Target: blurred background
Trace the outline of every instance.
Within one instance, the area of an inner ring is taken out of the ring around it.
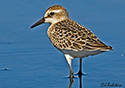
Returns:
[[[47,35],[47,30],[49,26],[48,22],[39,26],[34,29],[30,29],[30,26],[43,17],[45,12],[47,8],[53,5],[61,5],[66,8],[69,13],[70,18],[91,30],[94,33],[105,43],[113,47],[113,51],[106,52],[102,54],[90,57],[85,58],[83,61],[83,72],[87,74],[82,76],[82,88],[102,88],[101,84],[110,82],[111,84],[116,83],[120,84],[124,88],[125,84],[125,38],[125,1],[123,0],[77,0],[79,1],[73,0],[52,0],[0,0],[0,88],[58,88],[68,88],[70,83],[70,79],[68,78],[69,74],[69,70],[68,65],[63,54],[53,47]],[[79,60],[74,58],[72,65],[74,73],[77,73],[79,69]],[[72,85],[72,88],[79,88],[80,84],[79,78],[77,74]]]

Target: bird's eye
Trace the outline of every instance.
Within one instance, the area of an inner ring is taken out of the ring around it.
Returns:
[[[54,12],[51,12],[50,14],[51,16],[54,15]]]

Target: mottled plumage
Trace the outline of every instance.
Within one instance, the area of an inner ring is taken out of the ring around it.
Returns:
[[[88,50],[92,51],[93,50],[98,50],[102,49],[103,50],[104,48],[104,51],[111,49],[112,48],[108,46],[103,43],[90,31],[85,27],[79,24],[72,20],[68,19],[69,20],[65,20],[57,23],[50,27],[52,28],[49,28],[48,33],[48,35],[50,39],[54,46],[58,48],[59,49],[65,49],[77,51]]]
[[[45,14],[44,17],[32,26],[30,27],[32,28],[36,26],[45,22],[46,23],[50,23],[50,25],[48,29],[48,36],[53,45],[62,52],[65,56],[68,62],[70,69],[70,75],[72,78],[73,72],[71,66],[71,59],[72,59],[76,57],[80,58],[80,64],[83,57],[85,57],[98,54],[109,50],[112,50],[112,47],[106,45],[102,42],[89,30],[85,27],[74,21],[69,18],[68,13],[64,7],[57,5],[50,7],[47,9]],[[81,71],[81,63],[80,65],[80,73]]]

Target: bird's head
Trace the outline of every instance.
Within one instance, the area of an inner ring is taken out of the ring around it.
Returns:
[[[63,20],[69,19],[69,18],[67,10],[63,7],[59,5],[55,5],[50,7],[46,10],[44,17],[30,27],[33,28],[43,23],[47,23],[54,24]]]

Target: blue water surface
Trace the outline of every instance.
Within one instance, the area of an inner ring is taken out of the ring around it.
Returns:
[[[68,10],[70,18],[81,24],[85,26],[98,36],[104,43],[113,47],[113,51],[106,52],[102,54],[90,57],[83,59],[83,71],[87,75],[83,75],[81,79],[81,88],[112,88],[107,85],[108,83],[112,84],[116,83],[122,86],[116,87],[113,88],[124,88],[125,86],[125,38],[125,1],[123,0],[77,0],[79,1],[73,0],[44,0],[0,0],[0,88],[67,88],[70,84],[70,79],[68,78],[69,74],[69,68],[67,63],[63,54],[56,49],[51,43],[48,38],[47,33],[47,29],[49,25],[48,22],[42,25],[31,30],[30,26],[38,20],[43,17],[45,12],[47,8],[53,5],[62,5]],[[76,74],[73,80],[72,88],[80,88],[80,79]],[[79,68],[79,60],[74,58],[72,65],[74,73],[77,73]],[[105,84],[105,86],[101,84]]]

